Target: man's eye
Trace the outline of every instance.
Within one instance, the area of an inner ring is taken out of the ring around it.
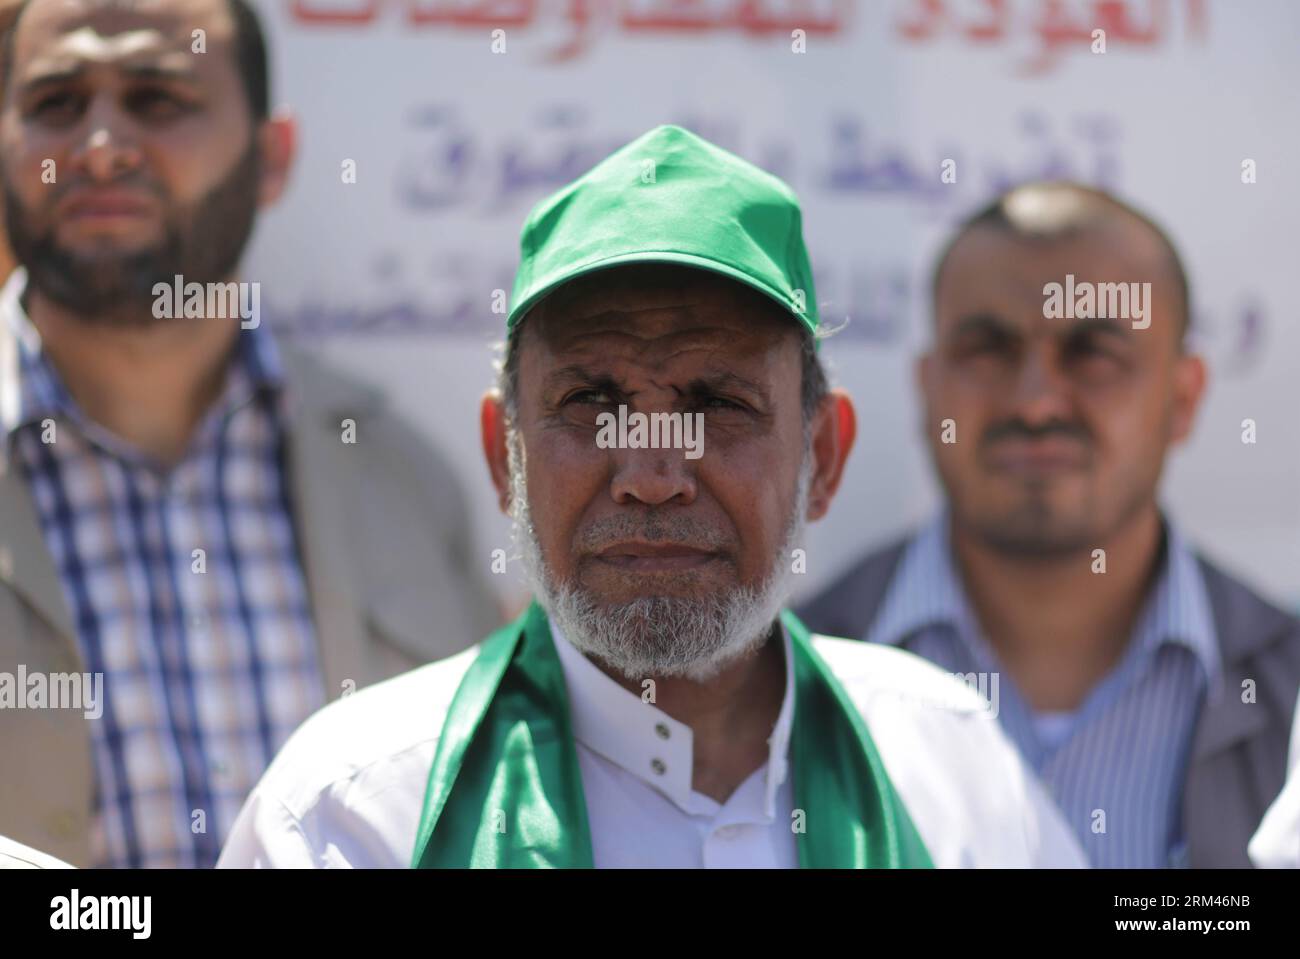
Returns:
[[[1012,351],[1013,345],[1011,338],[995,336],[985,336],[969,340],[960,346],[957,352],[967,355],[1003,355]]]
[[[70,119],[80,114],[81,106],[81,97],[70,92],[60,92],[39,98],[31,109],[29,115],[37,118],[45,122],[55,122]]]
[[[133,113],[153,119],[169,118],[181,114],[190,108],[189,104],[165,90],[150,88],[133,91],[128,95],[126,102],[128,107]]]
[[[1092,358],[1097,357],[1114,358],[1114,353],[1104,343],[1095,338],[1088,337],[1078,339],[1067,344],[1065,352],[1067,357],[1082,358]]]
[[[721,396],[707,396],[701,398],[695,405],[698,407],[705,407],[717,409],[733,409],[740,410],[746,408],[738,403]]]
[[[563,401],[566,405],[571,403],[588,404],[605,404],[613,402],[608,392],[602,390],[586,389],[571,394]]]

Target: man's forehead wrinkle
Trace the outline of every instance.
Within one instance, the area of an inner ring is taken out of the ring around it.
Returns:
[[[776,337],[789,326],[764,315],[756,315],[753,307],[721,302],[700,302],[692,300],[651,303],[642,300],[622,308],[610,308],[608,304],[589,304],[588,309],[546,311],[544,326],[563,340],[605,334],[624,334],[644,339],[655,339],[697,333],[733,337],[738,335]]]
[[[622,387],[651,388],[647,376],[658,384],[675,383],[677,387],[714,380],[721,373],[745,366],[745,379],[765,380],[775,357],[764,358],[798,332],[794,324],[776,316],[775,309],[725,285],[698,296],[696,290],[624,288],[613,287],[582,290],[546,301],[524,324],[520,347],[533,338],[546,347],[538,359],[551,371],[575,367],[593,375],[604,375],[619,381]]]
[[[756,303],[762,302],[761,295],[733,281],[690,270],[677,282],[648,285],[634,281],[584,283],[580,279],[573,287],[557,291],[552,300],[567,316],[579,318],[595,317],[606,312],[628,314],[652,310],[685,310],[706,316],[716,313],[743,314],[753,312]]]
[[[599,337],[577,336],[570,338],[556,353],[562,357],[579,359],[583,364],[606,368],[621,367],[643,371],[645,375],[655,377],[672,377],[675,368],[692,367],[689,374],[693,380],[703,371],[719,372],[731,370],[739,360],[747,360],[771,348],[764,337],[746,336],[733,329],[713,328],[695,329],[653,337],[642,337],[623,331],[612,331]]]
[[[676,353],[704,348],[713,348],[742,339],[752,339],[755,332],[731,325],[696,322],[687,327],[677,323],[612,323],[595,325],[578,323],[557,324],[551,338],[558,352],[599,352],[604,350],[635,351],[639,353]]]
[[[622,298],[600,297],[583,297],[566,307],[561,306],[556,312],[563,313],[565,324],[586,326],[595,329],[606,327],[625,328],[639,323],[653,325],[684,324],[696,319],[707,319],[710,315],[721,311],[689,298],[666,299],[641,295],[632,295]]]

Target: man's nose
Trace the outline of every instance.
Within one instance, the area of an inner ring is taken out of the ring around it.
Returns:
[[[137,167],[140,163],[141,155],[134,122],[128,118],[110,96],[97,96],[91,103],[83,119],[81,142],[72,155],[73,168],[96,181],[111,180]]]
[[[1071,413],[1070,382],[1051,343],[1045,339],[1030,344],[1025,351],[1018,369],[1014,373],[1013,394],[1014,412],[1022,419],[1030,424],[1070,418]]]
[[[697,496],[697,482],[692,461],[687,459],[682,449],[611,449],[615,463],[610,493],[617,504],[624,505],[638,503],[651,506],[661,505],[676,501],[680,505],[689,505]]]

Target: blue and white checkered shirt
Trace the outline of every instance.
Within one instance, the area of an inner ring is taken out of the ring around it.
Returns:
[[[997,690],[998,719],[1032,767],[1036,769],[1095,867],[1159,867],[1185,864],[1186,846],[1181,814],[1183,789],[1193,737],[1205,694],[1220,668],[1217,637],[1203,577],[1195,559],[1176,529],[1166,523],[1165,561],[1119,664],[1092,689],[1079,709],[1065,716],[1036,716],[1001,666],[979,627],[952,561],[946,512],[921,530],[905,550],[884,601],[866,639],[901,646],[955,673],[975,674],[981,690]]]
[[[60,576],[86,670],[104,674],[103,713],[90,723],[97,789],[91,842],[95,865],[114,867],[211,867],[245,797],[288,734],[325,701],[305,581],[295,538],[284,460],[283,378],[270,333],[261,327],[240,331],[223,391],[197,427],[183,459],[166,470],[87,418],[62,384],[20,302],[27,277],[18,269],[0,294],[0,322],[8,323],[19,339],[20,381],[17,421],[1,424],[9,451],[28,482],[47,546]]]

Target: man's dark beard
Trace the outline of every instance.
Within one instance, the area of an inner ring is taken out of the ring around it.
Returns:
[[[260,160],[255,139],[228,175],[192,207],[166,219],[163,239],[154,247],[130,253],[75,254],[57,245],[52,222],[39,235],[28,228],[29,220],[6,175],[4,181],[6,229],[16,261],[28,271],[28,291],[36,290],[83,321],[144,327],[167,320],[153,316],[154,286],[161,281],[171,286],[178,273],[186,284],[225,281],[237,264],[250,235],[256,212]]]

